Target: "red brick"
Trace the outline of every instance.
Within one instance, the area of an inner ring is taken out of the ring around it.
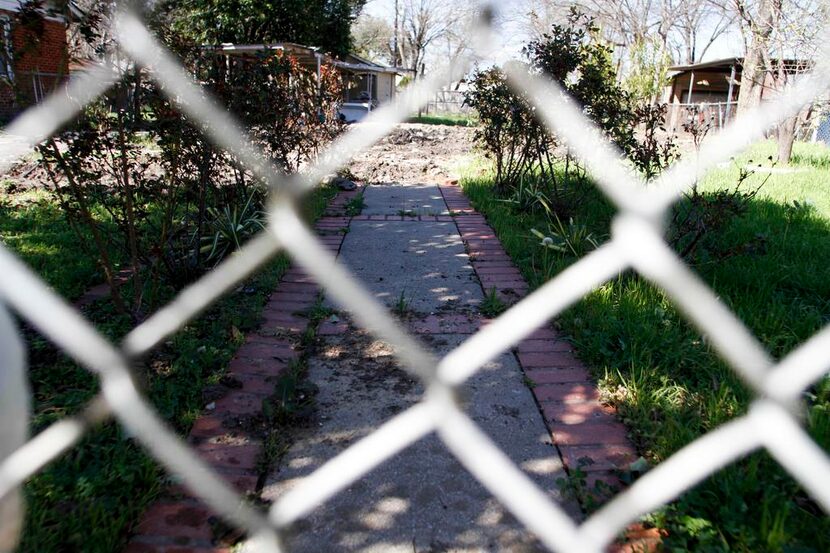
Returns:
[[[311,306],[318,299],[318,292],[296,293],[290,293],[281,291],[279,287],[276,292],[269,297],[269,302],[280,302],[284,301],[293,302],[306,303]]]
[[[638,458],[633,447],[628,444],[606,444],[594,446],[574,446],[560,445],[559,448],[566,465],[570,468],[579,468],[585,472],[598,471],[607,471],[623,469]],[[590,463],[583,461],[590,458]]]
[[[275,300],[270,300],[264,307],[263,314],[270,313],[283,313],[292,314],[305,313],[313,304],[313,302],[292,302]]]
[[[554,340],[559,338],[558,334],[546,327],[542,327],[533,332],[525,338],[528,340]]]
[[[286,362],[292,359],[296,359],[299,355],[298,347],[287,340],[283,338],[276,338],[273,336],[262,336],[258,334],[253,334],[249,336],[250,342],[242,345],[236,352],[236,357],[261,361],[266,361],[270,359]],[[250,350],[244,349],[246,345],[257,346],[262,346],[268,348],[268,355],[247,355]]]
[[[259,478],[255,471],[244,470],[237,472],[218,471],[217,474],[234,489],[241,494],[247,494],[254,493],[256,490]]]
[[[280,345],[279,346],[262,343],[255,343],[246,343],[237,350],[236,357],[253,358],[261,358],[266,359],[270,358],[287,359],[293,358],[297,356],[297,352],[293,350],[290,346]]]
[[[233,377],[242,385],[238,390],[245,393],[254,394],[262,396],[270,396],[273,392],[276,379],[276,375],[272,376],[268,376],[247,374],[240,374]]]
[[[283,277],[304,278],[312,278],[310,274],[302,267],[295,266],[288,269],[283,275]]]
[[[499,240],[495,238],[482,240],[483,239],[467,240],[467,246],[472,250],[492,251],[499,252],[505,252]]]
[[[548,421],[566,424],[579,424],[596,420],[605,420],[605,417],[614,416],[616,411],[612,406],[605,405],[598,401],[585,401],[587,402],[553,403],[545,403],[543,407],[544,413]]]
[[[213,467],[254,471],[256,467],[261,448],[259,444],[243,444],[245,445],[203,443],[198,445],[196,449],[202,459]]]
[[[588,381],[581,383],[557,384],[544,384],[533,387],[533,393],[540,402],[546,402],[550,401],[563,402],[595,401],[599,399],[599,395],[594,385]]]
[[[552,424],[554,442],[560,445],[601,445],[615,444],[626,445],[630,443],[627,437],[625,428],[621,423],[612,420],[604,423],[588,422],[574,425]]]
[[[537,353],[560,352],[572,352],[573,349],[570,343],[562,339],[540,340],[528,339],[521,342],[517,347],[517,348],[520,353]]]
[[[296,343],[286,338],[252,333],[246,337],[246,344],[254,344],[267,346],[271,347],[275,350],[289,351],[293,354],[297,353],[297,348]]]
[[[510,261],[511,259],[505,252],[497,252],[489,250],[475,249],[469,249],[468,253],[470,257],[474,257],[476,261]]]
[[[301,333],[308,327],[308,320],[295,317],[288,315],[266,314],[264,326],[268,328],[277,328],[292,333]]]
[[[220,436],[238,437],[240,434],[238,429],[230,428],[225,426],[223,414],[212,412],[199,417],[194,423],[190,432],[190,437],[200,441],[213,438]]]
[[[513,269],[516,267],[511,260],[500,260],[496,261],[478,260],[473,260],[471,263],[473,267],[477,272],[482,269],[491,268],[506,268]]]
[[[287,275],[296,276],[311,276],[304,267],[297,265],[293,265],[285,271],[284,276],[289,276]]]
[[[226,547],[188,547],[172,546],[164,550],[164,553],[231,553],[231,550]]]
[[[482,277],[492,277],[499,276],[499,278],[505,278],[509,280],[523,280],[520,271],[514,267],[482,267],[474,270]]]
[[[507,280],[499,278],[488,278],[485,276],[480,278],[481,283],[483,288],[487,290],[494,288],[501,290],[511,290],[527,292],[529,288],[527,284],[524,280]]]
[[[285,292],[297,294],[312,294],[316,296],[319,290],[318,286],[315,284],[303,283],[281,282],[278,287],[278,292]]]
[[[270,376],[278,375],[286,367],[287,363],[276,359],[257,359],[235,358],[230,362],[229,371],[232,375],[241,374],[248,374]]]
[[[520,297],[525,297],[530,289],[527,284],[515,282],[484,281],[480,284],[486,289],[494,288],[500,292],[507,293],[512,293]]]
[[[304,273],[298,274],[292,273],[288,272],[290,273],[285,273],[280,281],[278,289],[282,289],[285,284],[295,283],[296,284],[311,284],[315,286],[317,285],[317,281],[314,280],[314,278]],[[338,245],[340,242],[338,239]]]
[[[529,369],[525,371],[527,377],[536,384],[568,383],[572,383],[576,382],[581,383],[588,381],[589,377],[587,370],[580,368],[571,368],[569,369]]]
[[[239,391],[233,391],[215,402],[217,414],[228,413],[238,415],[256,415],[262,411],[263,396],[259,395],[251,394]]]
[[[520,362],[524,368],[582,368],[583,364],[569,353],[561,352],[527,353],[520,352],[518,355]]]
[[[215,471],[216,475],[241,495],[247,495],[255,492],[258,482],[258,476],[256,471],[244,470],[239,470],[223,468]],[[183,483],[177,483],[168,487],[167,491],[169,495],[193,499],[197,497],[197,494],[191,490]]]
[[[147,510],[135,529],[136,533],[150,536],[163,537],[185,538],[201,540],[209,540],[213,537],[209,523],[210,513],[206,508],[191,502],[177,502],[173,503],[157,502]]]
[[[494,240],[498,240],[497,236],[493,232],[492,230],[483,228],[479,229],[465,228],[458,231],[465,242],[480,240],[485,241]]]
[[[350,329],[348,323],[340,322],[323,321],[317,328],[317,335],[322,336],[328,336],[344,334]]]

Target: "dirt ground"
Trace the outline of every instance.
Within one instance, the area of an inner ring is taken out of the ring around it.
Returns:
[[[443,182],[456,177],[453,173],[453,166],[473,149],[473,137],[475,129],[467,127],[417,124],[402,124],[373,147],[355,158],[349,168],[358,180],[368,183],[411,183],[430,184]]]
[[[428,184],[442,182],[455,177],[452,166],[472,150],[474,129],[468,127],[418,124],[402,124],[373,147],[355,158],[349,168],[358,180],[369,183],[387,183],[391,182]],[[8,192],[23,191],[33,188],[52,187],[52,183],[43,167],[36,160],[36,156],[30,155],[13,166],[5,176]],[[160,173],[161,169],[155,166],[151,172]]]

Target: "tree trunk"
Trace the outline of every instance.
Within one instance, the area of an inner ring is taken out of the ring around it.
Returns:
[[[778,162],[782,164],[789,164],[791,158],[793,146],[798,120],[798,116],[794,116],[782,121],[777,128],[778,156]]]
[[[768,70],[765,63],[770,47],[770,39],[777,23],[781,8],[782,0],[761,0],[757,18],[750,23],[751,41],[745,56],[742,70],[740,91],[738,101],[738,114],[742,113],[760,104]]]

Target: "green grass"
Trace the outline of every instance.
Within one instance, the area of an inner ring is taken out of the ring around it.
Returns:
[[[118,551],[124,546],[130,530],[146,507],[161,494],[167,481],[163,470],[140,446],[115,423],[109,422],[90,432],[83,441],[26,483],[27,517],[20,551],[43,552],[82,551],[105,552]],[[138,371],[146,396],[174,429],[184,435],[208,402],[201,395],[206,386],[218,384],[246,332],[257,329],[261,310],[290,262],[281,255],[154,351]],[[60,292],[73,298],[101,279],[90,256],[78,252],[77,239],[49,195],[39,192],[37,203],[21,202],[21,195],[2,195],[0,214],[4,242],[14,249]],[[28,332],[30,377],[34,398],[33,435],[59,419],[76,412],[99,391],[97,379],[81,368],[32,331]],[[130,321],[117,315],[108,301],[93,304],[86,314],[104,334],[115,342],[130,329]],[[321,188],[311,195],[304,206],[309,218],[318,218],[335,191]]]
[[[79,241],[77,235],[66,221],[60,208],[49,193],[36,190],[18,193],[7,192],[8,180],[0,190],[0,240],[20,257],[62,296],[72,299],[78,298],[95,279],[103,280],[94,257],[79,250]]]
[[[827,189],[829,180],[828,173],[830,169],[830,149],[823,145],[807,143],[796,143],[790,166],[780,166],[776,165],[776,169],[793,171],[787,173],[774,175],[761,190],[759,196],[776,204],[791,204],[795,201],[811,205],[826,219],[830,219],[830,193]],[[772,165],[768,158],[777,156],[777,147],[774,141],[765,141],[754,146],[751,150],[737,158],[729,167],[712,171],[702,183],[702,190],[712,189],[737,180],[738,166],[747,166],[751,160],[753,165],[761,164],[767,166]],[[760,172],[754,180],[759,180]]]
[[[746,412],[751,396],[736,376],[712,350],[704,336],[688,324],[662,291],[629,272],[593,291],[558,320],[594,373],[604,397],[616,405],[640,452],[652,463],[660,462],[701,435]],[[792,165],[800,172],[773,175],[742,217],[729,224],[722,233],[709,238],[705,248],[726,251],[753,239],[764,247],[725,258],[701,255],[693,268],[744,322],[776,358],[780,358],[830,322],[830,150],[797,143]],[[718,472],[665,508],[646,517],[649,522],[670,531],[664,547],[669,551],[830,551],[830,520],[765,452],[757,452]],[[520,213],[511,205],[497,200],[488,171],[473,166],[462,183],[476,208],[485,214],[511,256],[531,283],[538,286],[577,260],[573,257],[540,246],[530,228],[548,229],[543,215]],[[826,378],[811,389],[806,408],[806,425],[823,450],[830,451],[830,384]],[[600,242],[607,239],[613,208],[591,187],[572,214],[576,222],[585,225]],[[701,185],[704,191],[734,184],[738,169],[729,167],[712,172]],[[761,143],[735,161],[740,165],[763,159],[775,151],[772,143]],[[746,185],[760,182],[761,175],[754,175]]]
[[[409,119],[408,122],[415,123],[433,125],[460,126],[469,127],[476,127],[479,123],[478,117],[474,115],[452,114],[446,115],[428,115],[416,116]]]
[[[496,317],[506,310],[506,306],[498,296],[496,288],[492,287],[487,293],[479,308],[480,313],[486,317],[490,318],[494,318]]]

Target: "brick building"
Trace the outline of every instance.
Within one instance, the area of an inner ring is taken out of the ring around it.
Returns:
[[[25,10],[17,0],[0,0],[0,118],[9,119],[27,106],[40,100],[68,76],[69,61],[67,39],[67,30],[71,19],[83,15],[73,1],[60,8],[63,2],[44,2],[41,10]]]

